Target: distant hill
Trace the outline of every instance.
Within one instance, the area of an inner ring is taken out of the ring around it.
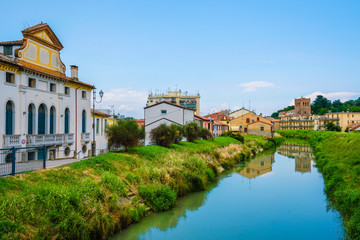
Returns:
[[[335,100],[333,101],[329,100],[323,96],[322,95],[318,95],[316,99],[312,102],[311,106],[311,110],[312,114],[321,115],[325,114],[331,110],[331,112],[340,112],[345,111],[356,112],[360,112],[360,96],[358,99],[354,100],[350,100],[345,102],[341,102],[340,100]],[[277,111],[272,114],[271,117],[275,118],[279,118],[279,112],[284,111],[288,111],[294,109],[294,106],[289,106]]]

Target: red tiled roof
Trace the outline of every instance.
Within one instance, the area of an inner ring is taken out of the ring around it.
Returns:
[[[11,45],[21,45],[23,44],[23,40],[14,40],[12,41],[4,41],[0,42],[0,45],[4,46]]]
[[[214,121],[214,123],[220,125],[226,126],[228,125],[222,122]]]
[[[354,130],[360,127],[360,124],[356,124],[351,126],[350,125],[349,130]]]
[[[14,59],[13,59],[10,57],[4,55],[0,53],[0,61],[3,62],[8,63],[13,65],[17,65],[17,64]]]
[[[110,117],[110,115],[95,109],[95,115],[107,117]],[[93,115],[94,113],[94,111],[91,107],[91,111]]]
[[[35,25],[27,28],[22,31],[24,32],[29,32],[43,27],[49,25],[46,23],[41,23],[36,25]]]
[[[204,117],[194,114],[195,118],[198,118],[202,120],[209,121],[210,121],[210,119],[205,117]]]

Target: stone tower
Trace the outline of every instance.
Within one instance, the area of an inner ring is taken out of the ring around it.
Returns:
[[[295,99],[295,114],[300,115],[311,115],[311,99],[309,98],[298,98],[300,99]]]

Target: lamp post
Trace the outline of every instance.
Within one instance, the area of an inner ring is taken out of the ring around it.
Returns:
[[[100,99],[100,101],[96,101],[96,89],[94,86],[93,91],[93,134],[92,151],[92,156],[96,156],[96,146],[95,135],[96,137],[95,128],[95,103],[100,103],[102,100],[104,93],[101,89],[99,93]]]

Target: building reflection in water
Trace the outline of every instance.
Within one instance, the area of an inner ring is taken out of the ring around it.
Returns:
[[[274,161],[274,155],[265,155],[267,156],[263,156],[250,161],[246,168],[245,168],[239,172],[239,174],[249,179],[251,179],[264,174],[272,171],[272,164]]]
[[[310,146],[298,145],[293,144],[285,143],[277,149],[277,152],[282,155],[295,158],[295,171],[298,172],[304,173],[309,172],[311,172],[311,161],[313,158],[313,154]]]

